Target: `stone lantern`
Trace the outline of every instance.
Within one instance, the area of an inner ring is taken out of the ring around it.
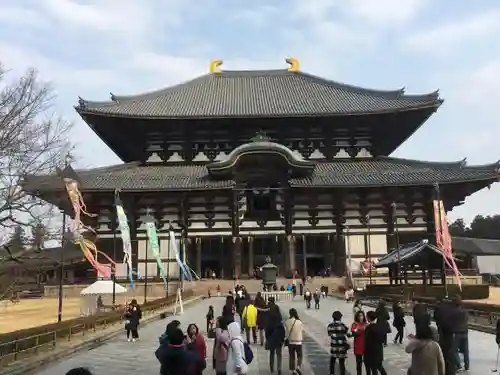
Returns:
[[[271,259],[270,257],[266,257],[266,262],[261,268],[261,272],[263,285],[265,290],[268,291],[272,291],[273,287],[276,283],[278,267],[275,265],[271,263]]]

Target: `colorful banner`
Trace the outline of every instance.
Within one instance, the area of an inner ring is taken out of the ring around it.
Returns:
[[[169,240],[170,238],[169,244],[170,248],[169,250],[169,254],[173,253],[175,257],[176,261],[179,266],[181,275],[184,279],[188,281],[192,281],[194,275],[196,279],[200,278],[192,271],[190,267],[186,264],[185,259],[180,255],[179,251],[180,239],[178,244],[174,233],[171,229],[169,232]]]
[[[123,260],[123,264],[127,266],[127,272],[130,285],[130,288],[134,289],[134,273],[132,263],[132,247],[130,233],[130,229],[128,224],[128,220],[123,207],[121,200],[119,196],[118,191],[115,191],[115,206],[117,217],[118,225],[121,235],[124,256]]]
[[[159,243],[156,227],[155,221],[151,216],[145,221],[146,227],[146,231],[148,239],[148,247],[151,251],[156,261],[160,274],[164,282],[165,287],[167,290],[168,286],[166,277],[166,273],[161,259]]]
[[[83,197],[81,193],[77,174],[69,165],[63,170],[57,169],[57,173],[63,181],[74,212],[74,217],[69,230],[72,232],[75,244],[78,244],[82,251],[82,253],[99,275],[104,278],[109,278],[111,275],[111,269],[98,262],[98,254],[100,254],[109,261],[112,267],[117,267],[115,263],[110,257],[98,250],[96,246],[91,240],[84,238],[83,233],[88,232],[94,233],[93,229],[85,225],[82,221],[82,216],[92,217],[96,217],[96,214],[88,213]]]
[[[443,201],[433,200],[434,213],[434,217],[436,236],[436,245],[443,251],[443,255],[445,263],[452,271],[459,287],[461,290],[461,275],[456,264],[455,259],[453,256],[452,242],[448,227],[447,216],[445,210]]]

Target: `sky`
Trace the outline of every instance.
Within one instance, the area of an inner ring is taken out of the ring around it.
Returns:
[[[468,1],[444,0],[308,0],[304,1],[167,0],[0,0],[0,61],[15,74],[20,74],[29,67],[37,68],[42,79],[52,85],[57,94],[54,110],[76,124],[72,136],[77,146],[76,156],[81,166],[90,167],[121,163],[119,159],[99,139],[76,114],[73,108],[79,96],[89,100],[108,100],[110,91],[118,95],[134,94],[166,87],[207,73],[210,61],[215,58],[224,60],[223,69],[286,69],[286,57],[297,57],[303,71],[341,82],[376,89],[406,88],[407,93],[427,93],[438,89],[445,102],[435,115],[395,152],[392,156],[436,161],[454,161],[466,158],[469,164],[491,163],[499,160],[500,112],[500,4],[497,0]],[[466,203],[449,213],[450,220],[461,217],[469,222],[476,215],[500,214],[500,183],[466,198]]]

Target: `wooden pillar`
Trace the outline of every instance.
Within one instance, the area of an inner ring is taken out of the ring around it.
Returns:
[[[225,274],[225,264],[226,260],[225,253],[225,247],[224,236],[221,236],[220,239],[220,244],[218,254],[219,252],[219,258],[221,261],[220,271],[220,275],[217,275],[218,278],[224,279],[226,275]]]
[[[250,278],[253,278],[254,272],[254,266],[255,268],[254,261],[254,254],[253,241],[253,237],[249,236],[247,239],[248,243],[248,274]]]
[[[196,237],[195,258],[196,268],[196,272],[199,277],[202,277],[202,238],[200,237]]]
[[[346,251],[344,230],[344,226],[346,222],[345,215],[345,210],[343,202],[340,197],[336,202],[335,209],[336,238],[336,249],[335,272],[338,276],[345,276],[347,270],[346,257],[347,259]]]
[[[288,237],[287,235],[288,249],[288,256],[290,263],[290,270],[292,271],[297,269],[296,260],[296,240],[295,236],[291,235],[289,235]]]
[[[292,233],[293,219],[293,197],[290,190],[286,190],[284,193],[284,214],[285,236],[284,246],[286,246],[286,249],[284,249],[285,259],[285,264],[286,268],[285,275],[289,274],[289,273],[293,274],[293,272],[296,268],[295,243],[295,238]]]
[[[235,190],[232,193],[232,243],[233,265],[233,278],[241,278],[241,239],[239,235],[240,218],[239,205],[240,193]]]
[[[384,219],[387,225],[386,238],[387,236],[387,247],[389,253],[397,248],[397,240],[395,230],[395,206],[391,203],[387,203],[384,207],[385,218]]]

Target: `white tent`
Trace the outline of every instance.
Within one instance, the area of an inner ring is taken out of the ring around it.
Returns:
[[[89,286],[85,288],[80,292],[81,300],[81,315],[92,315],[100,311],[97,301],[100,296],[104,305],[110,305],[112,301],[107,301],[113,293],[113,283],[115,286],[115,295],[122,295],[126,293],[127,289],[111,280],[98,280]]]
[[[127,292],[127,289],[111,280],[98,280],[89,286],[83,289],[80,293],[81,296],[94,295],[113,295],[113,284],[115,284],[115,294],[122,294]]]

